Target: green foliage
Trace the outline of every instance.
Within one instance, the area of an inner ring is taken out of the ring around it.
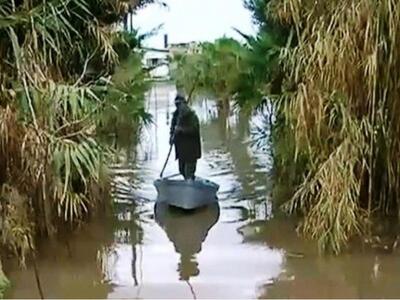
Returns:
[[[281,94],[281,86],[283,74],[279,59],[282,46],[282,40],[276,38],[268,32],[261,31],[256,37],[248,37],[244,59],[244,67],[239,75],[237,90],[237,103],[243,108],[257,108],[263,105],[263,96],[273,97]]]
[[[224,37],[217,40],[213,43],[203,43],[200,48],[200,53],[186,54],[175,58],[177,66],[173,76],[178,87],[182,88],[188,93],[194,86],[197,91],[209,92],[214,94],[221,101],[223,105],[229,104],[230,98],[235,94],[239,79],[238,75],[242,66],[242,58],[244,54],[244,47],[237,41],[233,39]]]
[[[16,253],[18,253],[21,259],[20,261],[23,266],[25,265],[25,256],[29,249],[29,244],[28,239],[32,238],[33,225],[29,217],[30,210],[26,196],[22,194],[15,188],[7,184],[2,184],[0,192],[0,196],[2,209],[1,214],[1,227],[2,233],[0,241],[3,249],[8,249]],[[0,267],[0,278],[2,274],[2,269]]]
[[[113,47],[118,55],[119,59],[123,61],[127,59],[133,51],[135,49],[139,46],[140,40],[138,34],[138,33],[135,29],[134,31],[128,32],[129,31],[124,31],[117,33],[114,39]]]
[[[238,31],[247,41],[243,44],[231,38],[221,38],[212,43],[201,44],[200,53],[188,54],[176,58],[177,64],[177,70],[174,77],[177,84],[187,91],[192,87],[197,78],[198,84],[198,89],[213,93],[217,98],[226,103],[233,99],[241,108],[249,110],[263,106],[265,97],[276,97],[282,93],[285,74],[281,64],[280,57],[282,49],[295,44],[295,40],[289,25],[285,26],[269,17],[269,1],[261,0],[247,0],[244,5],[253,13],[253,22],[259,26],[259,33],[255,36],[249,36]]]
[[[9,280],[8,279],[5,275],[2,269],[1,269],[0,270],[0,299],[3,299],[6,291],[10,286],[11,285]],[[0,265],[0,269],[1,267]]]
[[[111,122],[125,113],[126,119],[131,118],[137,123],[150,120],[143,107],[144,93],[148,87],[145,74],[140,65],[141,56],[136,50],[142,37],[135,32],[116,32],[114,23],[123,20],[128,12],[136,7],[153,1],[136,1],[134,5],[126,1],[110,0],[95,1],[85,0],[0,1],[0,186],[9,187],[2,195],[1,210],[3,214],[2,241],[23,259],[27,250],[26,241],[38,233],[46,235],[54,233],[59,225],[68,222],[75,224],[88,217],[104,195],[95,192],[95,187],[102,192],[102,181],[107,175],[106,163],[111,155],[110,150],[97,141],[96,135],[106,119]],[[130,69],[130,78],[118,78],[122,72],[118,66],[125,61]],[[117,69],[118,73],[112,81],[108,79]]]
[[[259,26],[259,27],[263,27],[267,25],[267,17],[266,10],[267,4],[270,0],[244,0],[244,6],[252,13],[252,17],[253,23]]]
[[[395,42],[400,22],[398,15],[399,2],[345,1],[316,2],[304,0],[270,1],[270,6],[277,22],[293,27],[298,43],[291,49],[285,49],[281,54],[282,67],[285,72],[285,85],[291,87],[282,92],[280,111],[284,116],[285,124],[293,130],[295,150],[293,160],[297,159],[300,152],[308,162],[305,169],[298,173],[304,178],[297,187],[294,196],[285,206],[289,213],[301,212],[305,219],[299,229],[306,236],[318,239],[321,249],[338,253],[344,250],[351,239],[365,233],[374,215],[399,215],[398,197],[400,182],[397,154],[399,150],[398,93],[398,78],[399,54]]]
[[[139,53],[132,53],[125,61],[120,64],[112,78],[112,83],[105,98],[105,105],[98,117],[100,128],[102,130],[112,129],[116,127],[131,127],[142,123],[146,125],[152,120],[151,115],[145,111],[145,93],[150,87],[151,83],[147,74],[143,69],[141,60],[142,58]]]

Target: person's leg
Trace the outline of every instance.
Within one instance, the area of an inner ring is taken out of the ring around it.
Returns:
[[[191,179],[190,178],[189,168],[188,170],[189,163],[188,162],[184,162],[183,167],[183,175],[185,180]]]
[[[185,164],[183,160],[180,159],[178,160],[179,164],[179,173],[183,176],[185,177]]]
[[[195,175],[196,169],[197,161],[193,161],[195,162],[187,162],[185,165],[185,179],[195,179]]]

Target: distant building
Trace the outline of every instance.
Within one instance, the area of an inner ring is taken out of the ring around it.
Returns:
[[[176,54],[189,54],[200,53],[201,49],[200,44],[197,42],[191,41],[193,42],[183,43],[178,43],[170,44],[168,48],[169,51],[171,56],[175,55]]]
[[[150,74],[151,77],[157,79],[168,79],[170,74],[169,69],[169,61],[168,57],[169,53],[168,52],[164,52],[156,51],[148,50],[150,51],[146,51],[143,58],[145,67],[149,70]]]
[[[151,77],[155,79],[169,79],[171,70],[175,67],[171,65],[171,60],[175,55],[180,54],[180,55],[187,54],[193,54],[201,52],[201,48],[199,43],[194,41],[186,43],[176,43],[168,44],[168,36],[164,34],[164,49],[149,49],[145,52],[144,57],[144,62],[145,66],[150,72]]]

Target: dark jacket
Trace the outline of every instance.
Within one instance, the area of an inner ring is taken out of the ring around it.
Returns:
[[[172,120],[170,134],[173,135],[175,127],[179,127],[183,130],[176,133],[174,141],[175,146],[176,158],[188,162],[193,162],[201,157],[201,146],[200,131],[199,120],[195,112],[186,104],[183,104],[174,112]]]

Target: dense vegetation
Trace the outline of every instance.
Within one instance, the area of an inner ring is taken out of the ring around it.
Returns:
[[[203,43],[198,53],[177,56],[174,77],[178,86],[189,92],[195,87],[197,91],[213,93],[219,99],[222,110],[228,111],[232,103],[248,113],[269,106],[274,117],[267,125],[272,132],[270,143],[274,157],[275,195],[277,200],[280,180],[290,187],[288,200],[281,206],[289,213],[302,214],[303,220],[298,229],[306,236],[317,239],[322,249],[340,253],[352,238],[370,233],[370,225],[376,216],[398,216],[400,212],[398,197],[400,190],[399,164],[396,156],[400,149],[397,95],[399,60],[397,48],[400,26],[398,14],[400,2],[392,0],[386,2],[366,0],[341,1],[275,0],[248,0],[244,1],[259,29],[256,37],[241,33],[245,43],[224,36],[213,43]],[[153,1],[95,0],[0,0],[0,213],[2,249],[12,250],[24,262],[25,254],[33,248],[36,235],[53,235],[64,224],[76,225],[105,203],[102,191],[106,188],[107,162],[110,158],[110,149],[98,142],[97,134],[123,127],[136,128],[140,122],[150,120],[143,107],[143,95],[150,85],[142,68],[140,52],[136,51],[141,39],[134,31],[118,31],[118,25],[128,28],[128,14]]]
[[[143,108],[143,95],[148,86],[145,73],[142,69],[140,52],[134,51],[140,39],[135,32],[128,33],[117,30],[117,25],[122,24],[128,13],[153,1],[85,0],[37,0],[32,1],[12,0],[0,0],[0,181],[1,241],[4,249],[12,250],[24,262],[25,254],[33,248],[36,235],[52,235],[67,224],[74,225],[87,217],[101,204],[105,204],[102,191],[107,188],[105,179],[107,162],[110,151],[99,143],[95,135],[114,122],[149,120]],[[120,78],[111,78],[117,69]],[[122,71],[129,67],[129,77]]]
[[[397,198],[400,190],[399,164],[396,156],[399,151],[399,123],[397,119],[397,97],[399,54],[396,46],[399,37],[400,23],[397,13],[400,3],[396,1],[381,2],[365,0],[343,1],[273,0],[247,0],[246,4],[253,14],[254,21],[258,24],[259,32],[255,37],[244,36],[247,40],[243,45],[232,39],[222,38],[215,42],[202,45],[200,53],[176,58],[180,67],[175,76],[179,85],[190,86],[196,79],[202,88],[215,94],[223,105],[232,101],[243,109],[252,110],[272,104],[275,121],[272,125],[272,148],[275,159],[275,173],[277,182],[288,179],[293,189],[290,199],[282,205],[288,213],[299,213],[304,217],[299,229],[304,235],[317,239],[322,250],[331,250],[337,254],[354,237],[369,234],[370,225],[376,216],[397,216],[400,212]]]
[[[288,124],[294,128],[296,149],[308,158],[309,164],[304,173],[305,178],[289,205],[290,212],[300,208],[306,217],[302,228],[303,232],[320,239],[322,245],[328,245],[336,252],[340,251],[344,243],[356,234],[363,233],[375,212],[380,215],[398,215],[399,209],[397,197],[399,190],[399,165],[396,158],[399,146],[397,112],[397,95],[399,54],[396,46],[400,25],[397,13],[400,3],[396,1],[381,2],[361,0],[357,1],[331,1],[327,3],[303,1],[274,1],[273,13],[282,22],[296,29],[298,40],[298,46],[282,55],[283,67],[296,88],[286,96]]]

